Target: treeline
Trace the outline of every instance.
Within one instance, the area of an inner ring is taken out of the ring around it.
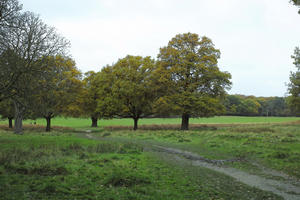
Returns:
[[[92,126],[97,126],[97,121],[101,118],[133,118],[134,130],[138,129],[138,119],[156,115],[165,116],[176,115],[182,117],[181,130],[188,130],[190,117],[208,117],[221,114],[224,110],[222,102],[231,85],[231,75],[227,72],[220,71],[218,67],[218,60],[220,56],[220,50],[216,49],[211,39],[205,36],[201,37],[193,33],[178,34],[170,40],[168,44],[160,49],[157,59],[149,57],[134,56],[130,55],[118,60],[115,64],[106,66],[97,72],[88,72],[83,75],[76,67],[74,60],[68,55],[69,41],[57,34],[54,28],[47,25],[34,13],[22,11],[22,7],[17,0],[7,0],[1,1],[0,30],[0,115],[7,118],[11,127],[14,118],[14,131],[19,134],[23,133],[22,123],[23,119],[45,118],[47,124],[46,131],[51,131],[51,119],[57,116],[90,117],[92,121]]]
[[[182,120],[181,125],[181,130],[188,130],[190,117],[210,117],[223,114],[236,115],[284,116],[288,114],[284,98],[277,97],[273,98],[248,97],[240,95],[226,95],[231,86],[231,73],[219,71],[218,62],[220,55],[220,50],[215,47],[210,38],[193,33],[178,34],[160,49],[156,59],[149,57],[134,56],[130,55],[120,59],[114,64],[105,66],[97,72],[88,72],[83,75],[76,67],[75,62],[68,53],[70,42],[63,37],[57,34],[54,28],[47,25],[34,13],[22,11],[22,7],[17,0],[3,0],[0,4],[0,114],[3,118],[8,118],[10,127],[14,118],[14,131],[19,134],[23,133],[22,120],[29,119],[43,118],[47,121],[46,131],[51,131],[51,119],[57,116],[90,117],[92,121],[92,126],[97,126],[98,119],[117,118],[133,118],[134,130],[138,129],[138,120],[145,117],[162,116],[180,116]],[[291,74],[289,88],[290,97],[287,101],[289,106],[299,110],[300,51],[297,47],[293,58],[298,71]]]
[[[224,101],[224,105],[226,109],[225,115],[244,116],[290,116],[294,115],[290,110],[288,107],[287,98],[283,97],[260,97],[240,95],[227,95]]]

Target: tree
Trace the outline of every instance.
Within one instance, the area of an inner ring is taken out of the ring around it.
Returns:
[[[214,45],[210,39],[206,37],[199,38],[198,34],[187,33],[183,34],[179,34],[172,38],[166,47],[161,48],[158,57],[159,65],[158,74],[161,74],[159,80],[162,85],[168,85],[167,89],[165,99],[170,99],[169,103],[172,103],[173,111],[181,115],[182,117],[181,130],[188,130],[189,122],[189,117],[207,117],[216,115],[224,111],[224,107],[221,103],[221,98],[223,98],[226,92],[225,91],[230,88],[231,83],[229,80],[232,76],[227,72],[221,72],[218,67],[218,60],[220,57],[220,51],[214,47]]]
[[[15,19],[18,15],[19,13],[22,9],[22,4],[21,6],[17,0],[1,0],[0,3],[0,27],[8,26],[12,26]]]
[[[226,114],[229,115],[239,115],[239,114],[237,109],[240,104],[241,104],[242,100],[241,96],[237,95],[227,95],[224,102],[224,105],[226,109]]]
[[[13,123],[12,121],[14,117],[15,111],[14,112],[14,107],[13,102],[9,99],[7,99],[0,102],[0,114],[2,119],[8,119],[9,124],[9,128],[13,128]]]
[[[0,32],[0,75],[2,79],[1,82],[1,96],[12,98],[15,106],[15,133],[22,133],[22,121],[25,110],[29,105],[33,96],[36,91],[37,82],[43,75],[44,70],[47,66],[47,62],[44,61],[50,56],[61,55],[65,55],[66,50],[69,46],[69,42],[65,39],[57,34],[54,28],[50,27],[43,23],[39,17],[30,12],[26,12],[19,15],[14,22],[14,26],[2,26]]]
[[[65,112],[70,112],[69,107],[76,98],[81,88],[81,74],[75,66],[75,62],[71,59],[67,57],[60,56],[48,57],[47,61],[47,68],[44,69],[43,76],[41,76],[37,83],[36,91],[34,95],[34,107],[32,108],[34,112],[36,117],[44,117],[47,123],[46,130],[48,133],[51,129],[51,119],[58,115],[62,114]]]
[[[299,7],[300,5],[300,0],[290,0],[290,2],[294,4],[294,5]],[[298,12],[300,15],[300,10]]]
[[[294,52],[294,56],[293,54],[292,57],[294,60],[293,64],[294,64],[297,69],[296,72],[290,72],[290,78],[289,76],[290,82],[288,85],[288,93],[291,95],[287,98],[287,102],[290,109],[294,114],[299,115],[300,113],[300,51],[299,47],[296,47]]]
[[[100,118],[100,114],[98,110],[97,111],[97,106],[99,98],[98,85],[98,81],[97,76],[99,74],[93,71],[90,71],[85,73],[85,77],[83,80],[83,89],[80,95],[81,96],[79,102],[83,115],[91,118],[92,122],[91,127],[98,127],[98,119]]]
[[[237,106],[237,113],[239,113],[239,115],[248,116],[258,115],[259,111],[260,105],[254,98],[244,98],[246,99],[242,99],[241,103]]]
[[[1,0],[0,3],[0,35],[6,35],[12,27],[16,27],[16,19],[20,16],[20,12],[22,8],[22,7],[17,0]],[[7,67],[5,65],[6,62],[2,61],[1,63],[0,61],[0,81],[1,79],[0,86],[0,101],[5,98],[9,98],[9,95],[7,95],[7,91],[8,91],[13,88],[12,87],[13,82],[14,84],[14,80],[13,76],[9,76],[7,75],[11,73],[11,70]],[[10,60],[14,56],[10,56],[9,52],[13,52],[8,49],[2,48],[0,46],[0,59]],[[2,39],[6,39],[4,36]],[[1,42],[0,43],[2,46]]]
[[[122,59],[119,59],[117,63],[110,67],[106,67],[99,75],[99,94],[100,98],[98,102],[98,110],[102,112],[102,117],[108,114],[121,117],[130,118],[134,119],[134,130],[138,130],[138,120],[151,114],[152,112],[152,106],[156,96],[152,82],[152,73],[155,68],[155,61],[149,57],[133,56],[129,55]],[[102,111],[104,107],[105,112]]]

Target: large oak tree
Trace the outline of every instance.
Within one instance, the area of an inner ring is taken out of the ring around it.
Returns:
[[[78,104],[80,105],[81,111],[81,115],[85,117],[90,117],[92,121],[91,127],[98,127],[98,121],[100,117],[100,113],[97,109],[97,105],[99,100],[100,99],[98,90],[99,88],[99,78],[100,78],[99,74],[100,72],[97,73],[93,71],[89,71],[85,73],[85,77],[82,82],[83,83],[83,87],[81,91],[80,92],[80,96]]]
[[[218,60],[220,57],[220,51],[214,47],[214,45],[210,39],[206,37],[199,38],[198,34],[188,33],[177,35],[169,41],[168,45],[160,49],[160,52],[158,56],[159,66],[156,74],[160,76],[159,82],[164,88],[164,95],[160,99],[160,103],[159,107],[168,107],[170,112],[172,109],[174,113],[181,114],[182,118],[181,130],[188,130],[190,117],[207,117],[217,115],[224,109],[220,100],[225,94],[227,89],[229,89],[231,84],[230,80],[231,76],[228,72],[223,72],[218,69]]]
[[[41,117],[45,119],[47,124],[46,129],[47,132],[51,130],[51,119],[57,116],[65,113],[69,114],[73,111],[71,107],[73,102],[75,102],[79,92],[82,86],[81,79],[81,74],[79,70],[75,67],[75,62],[71,58],[60,56],[53,57],[49,57],[43,61],[43,64],[48,63],[44,69],[43,74],[37,82],[36,91],[33,95],[33,99],[34,105],[31,109],[35,112],[35,117]]]
[[[129,55],[122,59],[119,59],[117,63],[112,66],[108,66],[103,69],[99,75],[99,96],[98,109],[102,116],[108,115],[128,118],[132,118],[134,121],[134,130],[138,130],[138,120],[151,114],[153,110],[152,105],[156,98],[155,87],[153,87],[153,71],[155,68],[155,61],[149,57],[133,56]]]

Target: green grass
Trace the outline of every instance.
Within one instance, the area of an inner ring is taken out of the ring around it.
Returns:
[[[45,133],[41,132],[35,133],[26,131],[24,135],[14,135],[10,132],[0,131],[0,199],[8,199],[117,199],[162,199],[167,200],[184,199],[281,199],[274,195],[242,184],[229,177],[204,168],[194,168],[188,165],[184,166],[179,166],[172,162],[143,151],[140,145],[130,142],[97,141],[59,132]]]
[[[198,130],[186,131],[169,130],[153,131],[114,131],[110,133],[110,137],[119,138],[127,138],[132,141],[153,143],[182,149],[194,152],[211,159],[219,159],[242,158],[247,162],[234,164],[235,167],[250,168],[254,162],[269,168],[281,171],[295,177],[300,178],[300,125],[272,125],[253,125],[249,126],[215,127],[204,127]],[[109,134],[107,132],[95,134],[98,135]]]
[[[204,157],[212,159],[243,158],[245,162],[226,164],[230,166],[259,174],[259,170],[256,164],[286,173],[300,179],[300,123],[290,124],[275,124],[296,121],[300,118],[260,117],[215,117],[213,118],[191,119],[191,123],[220,124],[236,124],[235,126],[223,127],[214,126],[200,127],[190,131],[168,130],[114,130],[99,128],[90,129],[90,119],[60,118],[53,119],[52,125],[70,127],[70,129],[57,128],[50,133],[46,133],[38,126],[25,127],[25,135],[15,135],[10,131],[0,130],[0,199],[281,199],[275,195],[245,185],[227,176],[202,167],[194,167],[187,163],[179,163],[163,155],[143,151],[144,146],[155,144],[182,149],[197,153]],[[141,119],[140,125],[179,124],[181,119]],[[103,126],[132,126],[132,119],[115,119],[111,120],[101,120],[99,124]],[[99,140],[86,139],[83,134],[84,130],[93,130],[89,134],[99,138]],[[45,125],[44,120],[37,120],[38,125]],[[27,120],[24,124],[30,124],[31,120]]]
[[[219,116],[221,117],[203,118],[194,118],[190,119],[190,124],[238,124],[243,123],[241,124],[254,123],[280,123],[296,121],[300,120],[300,117],[251,117],[229,116]],[[52,120],[52,126],[64,126],[76,128],[89,127],[91,124],[91,120],[83,118],[69,118],[57,117]],[[155,125],[164,124],[181,124],[181,118],[147,118],[139,120],[139,125],[148,125],[157,124]],[[133,126],[133,119],[112,119],[110,120],[101,120],[98,122],[99,126]],[[25,120],[23,124],[29,124],[35,122],[39,125],[46,125],[46,119],[38,119],[36,120]],[[0,121],[0,124],[7,124],[7,121]]]

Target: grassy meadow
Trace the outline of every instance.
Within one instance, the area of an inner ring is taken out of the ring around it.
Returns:
[[[268,123],[278,123],[291,122],[300,120],[300,117],[252,117],[230,116],[216,116],[218,117],[204,118],[190,118],[190,124],[235,124]],[[56,117],[51,120],[52,126],[59,126],[77,128],[85,128],[91,126],[91,119],[85,118],[72,118]],[[145,118],[139,120],[139,125],[159,125],[163,124],[166,125],[170,124],[173,125],[181,123],[181,118]],[[133,120],[129,118],[124,119],[117,119],[99,120],[98,123],[99,126],[107,127],[108,126],[133,126]],[[46,119],[38,119],[36,120],[25,120],[23,124],[33,124],[35,121],[37,125],[46,126]],[[0,123],[1,124],[7,124],[7,121],[3,120]]]
[[[60,128],[56,127],[49,133],[44,132],[40,127],[35,125],[27,126],[23,135],[14,135],[11,130],[4,128],[6,122],[2,121],[0,132],[0,199],[164,199],[257,199],[283,199],[282,197],[270,192],[244,184],[231,177],[204,167],[196,167],[176,156],[171,156],[166,153],[152,150],[155,145],[179,149],[195,153],[209,159],[224,159],[239,158],[240,162],[225,163],[222,167],[231,167],[252,174],[262,175],[264,170],[275,170],[292,178],[299,181],[300,177],[300,122],[290,123],[298,120],[298,118],[226,117],[215,117],[206,119],[192,119],[190,123],[217,124],[231,124],[227,126],[207,126],[199,127],[189,131],[169,130],[142,130],[134,131],[126,129],[116,130],[104,128],[107,126],[131,126],[133,120],[127,119],[100,120],[101,127],[90,129],[90,119],[58,118],[54,119],[52,125],[57,126],[65,126],[69,128]],[[181,119],[142,119],[139,124],[149,125],[170,124],[178,124]],[[44,125],[42,120],[37,120],[37,125]],[[31,120],[25,123],[30,124]]]

